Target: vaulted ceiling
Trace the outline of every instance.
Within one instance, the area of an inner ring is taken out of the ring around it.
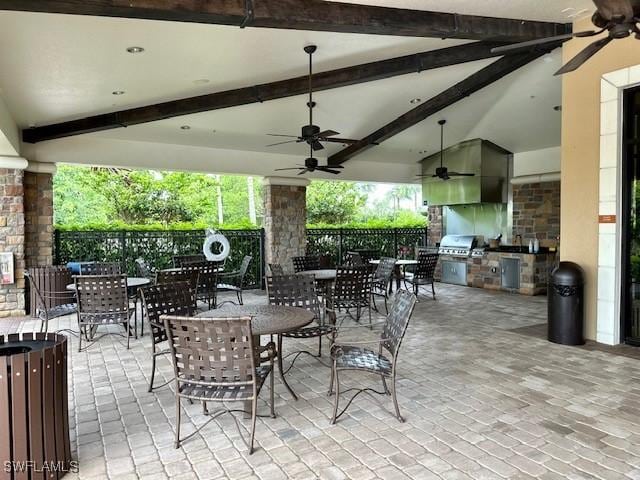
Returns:
[[[301,47],[311,43],[318,45],[315,66],[317,72],[468,43],[472,40],[426,38],[261,28],[242,29],[231,26],[27,12],[2,11],[0,1],[0,96],[19,128],[26,129],[144,105],[301,76],[306,74],[307,58]],[[308,153],[304,145],[292,144],[266,148],[275,139],[266,133],[297,135],[307,121],[306,96],[297,96],[178,117],[36,144],[25,149],[43,161],[66,161],[80,161],[84,155],[87,163],[150,166],[143,145],[152,156],[160,150],[171,151],[178,160],[173,168],[228,172],[267,174],[275,167],[301,162]],[[559,48],[347,162],[344,178],[364,177],[366,162],[388,165],[379,172],[393,172],[407,180],[417,171],[416,161],[438,149],[437,118],[447,118],[446,144],[477,137],[486,138],[516,153],[560,145],[560,113],[552,108],[561,103],[561,81],[552,74],[561,65]],[[496,60],[487,59],[318,92],[316,96],[315,124],[339,131],[342,137],[359,139],[415,107],[414,99],[425,101]],[[593,5],[588,0],[488,0],[481,2],[466,0],[361,0],[354,3],[564,23],[572,22],[572,15],[589,15]],[[322,159],[344,148],[340,144],[329,144],[317,156]],[[125,50],[132,46],[144,47],[145,51],[134,55]],[[243,166],[223,159],[245,157]],[[170,159],[163,160],[157,168],[172,168]],[[348,174],[350,162],[361,167]],[[364,179],[385,180],[373,174]]]

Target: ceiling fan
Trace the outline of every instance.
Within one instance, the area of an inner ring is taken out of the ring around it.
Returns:
[[[574,71],[613,40],[625,38],[634,33],[636,39],[640,39],[640,30],[637,25],[640,20],[640,2],[636,0],[593,0],[597,8],[591,19],[593,24],[600,30],[590,30],[523,42],[494,48],[492,52],[499,53],[528,48],[564,40],[568,40],[574,37],[588,37],[595,36],[607,31],[609,35],[592,43],[580,52],[554,74],[559,75]]]
[[[270,136],[294,138],[290,140],[267,145],[269,147],[290,143],[300,143],[305,142],[310,145],[313,151],[322,150],[324,147],[321,142],[329,142],[345,144],[352,144],[357,143],[357,140],[341,138],[335,137],[340,133],[333,130],[327,130],[321,131],[319,127],[313,124],[313,108],[317,105],[313,100],[312,71],[312,55],[318,48],[314,45],[306,45],[303,50],[309,55],[309,94],[308,92],[309,99],[307,103],[309,111],[309,124],[302,127],[300,136],[275,134],[266,134]]]
[[[476,175],[473,173],[467,173],[449,172],[447,167],[443,166],[444,160],[444,125],[446,124],[446,120],[442,119],[437,122],[440,126],[440,167],[437,167],[435,173],[432,175],[418,175],[418,178],[430,177],[435,178],[439,178],[446,181],[451,179],[451,177],[472,177]],[[429,157],[426,157],[424,160]]]
[[[337,174],[341,173],[340,170],[344,168],[342,165],[333,166],[325,165],[318,165],[318,159],[313,157],[313,149],[311,144],[309,148],[310,152],[310,156],[305,159],[305,164],[290,168],[282,168],[274,170],[276,171],[300,170],[299,176],[308,172],[320,171],[333,174]]]

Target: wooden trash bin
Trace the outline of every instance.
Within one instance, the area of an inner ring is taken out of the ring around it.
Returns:
[[[67,367],[67,340],[65,336],[51,333],[25,333],[0,336],[0,460],[0,480],[59,479],[72,468],[69,433]]]

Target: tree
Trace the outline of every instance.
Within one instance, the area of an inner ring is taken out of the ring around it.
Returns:
[[[307,223],[322,223],[335,224],[346,223],[350,221],[355,221],[357,216],[364,206],[366,199],[366,195],[358,187],[356,183],[352,182],[330,181],[312,181],[307,188],[306,196],[307,202]]]

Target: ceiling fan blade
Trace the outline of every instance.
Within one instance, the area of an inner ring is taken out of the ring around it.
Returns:
[[[318,167],[317,170],[321,170],[320,171],[336,175],[341,173],[339,170],[335,170],[331,168],[325,167]]]
[[[321,141],[335,143],[351,144],[355,144],[359,142],[358,140],[342,138],[338,138],[334,137],[335,138],[322,138]]]
[[[491,49],[491,53],[505,53],[520,49],[525,49],[536,46],[570,39],[576,36],[591,36],[599,33],[593,30],[582,32],[565,34],[522,42],[496,47]]]
[[[314,151],[323,150],[324,148],[324,146],[317,140],[312,140],[310,144],[312,148]]]
[[[613,16],[619,15],[623,16],[627,21],[631,21],[634,16],[634,11],[632,2],[628,0],[593,0],[594,4],[595,4],[600,15],[607,20],[612,20]]]
[[[557,71],[554,75],[561,75],[565,73],[572,72],[578,68],[610,42],[614,39],[609,36],[607,37],[593,42],[565,64],[562,68]]]
[[[311,171],[307,168],[303,168],[305,169],[302,169],[298,175],[302,175],[308,172],[309,172]]]
[[[268,145],[266,145],[266,147],[270,147],[280,145],[292,143],[298,143],[298,140],[291,140],[289,141],[285,141],[272,144]]]
[[[340,133],[333,130],[325,130],[315,135],[315,137],[320,138],[329,137],[337,135]]]
[[[448,172],[447,174],[448,176],[467,177],[472,177],[476,175],[473,173],[466,173],[452,172]]]
[[[281,137],[296,138],[300,138],[297,136],[293,135],[275,134],[265,134],[269,136]]]

